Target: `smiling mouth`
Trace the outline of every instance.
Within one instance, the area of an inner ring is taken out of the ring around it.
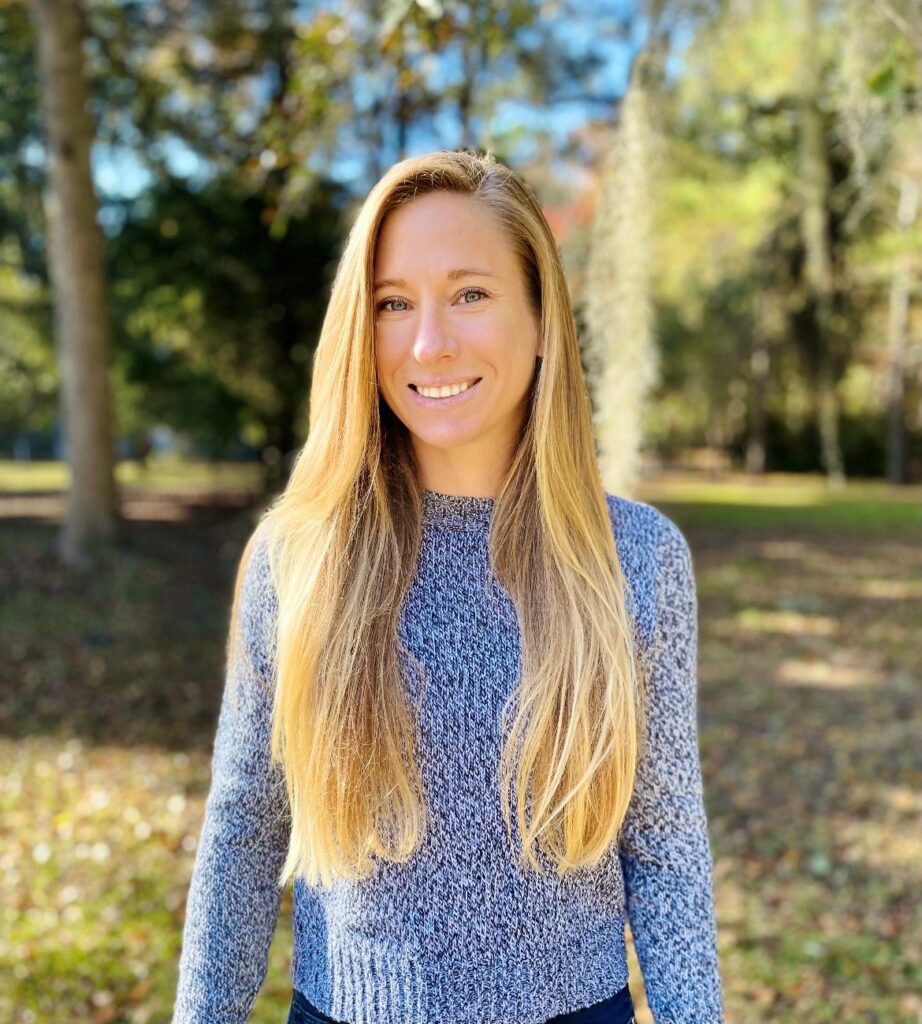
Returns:
[[[452,397],[456,395],[461,394],[470,389],[482,380],[482,378],[476,378],[463,383],[432,388],[422,387],[412,383],[408,386],[423,397],[435,399],[442,399]]]

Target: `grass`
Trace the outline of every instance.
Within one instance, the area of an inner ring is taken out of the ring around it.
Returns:
[[[645,483],[637,496],[660,507],[680,524],[692,547],[699,597],[699,720],[728,1024],[860,1021],[917,1024],[922,1014],[922,928],[917,911],[922,869],[922,707],[918,698],[922,666],[922,552],[917,489],[903,494],[869,482],[827,495],[820,481],[784,478],[767,485],[666,478]],[[170,1020],[187,890],[210,777],[210,752],[222,681],[224,631],[233,571],[254,514],[233,501],[194,506],[183,519],[128,522],[130,546],[88,580],[64,574],[53,560],[54,525],[22,513],[23,476],[0,465],[0,486],[17,492],[17,518],[0,517],[0,628],[8,676],[0,697],[0,909],[0,1019],[19,1024],[81,1019],[99,1024],[145,1024]],[[291,890],[283,898],[265,984],[252,1014],[254,1024],[283,1021],[290,1000]],[[160,468],[151,488],[184,485],[214,493],[213,477],[204,467]],[[651,1022],[632,950],[631,983],[641,1024]],[[53,487],[44,477],[34,493]]]
[[[676,520],[687,526],[699,524],[715,527],[749,529],[790,527],[807,530],[833,530],[884,533],[892,529],[922,528],[922,485],[898,487],[876,480],[848,480],[842,489],[830,489],[822,477],[787,474],[770,474],[754,479],[741,474],[727,474],[719,481],[707,481],[693,475],[670,474],[644,483],[642,488],[644,499],[670,510]]]
[[[188,493],[241,491],[257,493],[262,484],[265,468],[258,462],[195,462],[169,457],[153,456],[145,464],[132,460],[120,460],[116,467],[116,483],[126,490],[142,489],[146,491]],[[29,462],[13,460],[0,460],[0,494],[16,492],[22,494],[65,491],[69,485],[70,476],[68,464],[58,461]]]

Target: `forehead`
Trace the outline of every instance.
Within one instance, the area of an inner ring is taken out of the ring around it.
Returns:
[[[516,254],[505,229],[496,216],[481,200],[469,195],[445,192],[433,192],[418,197],[386,214],[379,232],[375,253],[376,276],[404,276],[415,271],[430,273],[459,266],[487,266],[496,273],[513,272],[517,266]]]

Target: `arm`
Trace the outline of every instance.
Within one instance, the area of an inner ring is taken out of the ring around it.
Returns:
[[[628,916],[649,1003],[656,1024],[721,1024],[723,1016],[713,898],[712,863],[704,803],[697,728],[697,599],[692,561],[688,543],[675,523],[658,513],[661,519],[656,575],[657,596],[653,640],[648,657],[642,663],[647,676],[647,748],[640,758],[634,792],[623,829],[619,853],[624,874]]]
[[[267,647],[274,597],[264,538],[254,544],[241,591],[238,628],[241,639],[240,655],[229,662],[213,750],[211,785],[188,896],[173,1024],[245,1024],[266,974],[269,949],[277,921],[281,894],[276,881],[286,854],[290,828],[287,800],[281,768],[269,762],[272,669]],[[228,689],[232,679],[236,681],[236,702]]]

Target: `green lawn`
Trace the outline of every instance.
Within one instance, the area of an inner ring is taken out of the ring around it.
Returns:
[[[922,927],[917,910],[922,872],[922,539],[919,488],[896,494],[876,483],[850,484],[844,493],[827,495],[820,480],[787,478],[756,486],[737,479],[708,485],[677,477],[646,482],[636,496],[662,508],[680,524],[691,544],[698,583],[700,636],[700,740],[715,867],[717,908],[728,1024],[861,1021],[917,1024],[922,1014]],[[118,1024],[169,1021],[175,987],[185,900],[209,780],[210,752],[221,689],[224,635],[232,574],[254,514],[234,507],[193,508],[184,521],[132,519],[127,525],[131,547],[87,581],[61,573],[52,558],[54,527],[36,518],[0,518],[0,630],[9,675],[0,694],[0,827],[3,831],[0,879],[0,1019],[18,1024],[72,1020]],[[252,1017],[254,1024],[279,1024],[288,1014],[291,935],[290,892],[285,894],[267,980]],[[145,488],[215,490],[215,476],[205,467],[156,469]],[[0,464],[0,495],[59,489],[64,477],[27,481],[18,465]],[[635,960],[631,962],[640,1023],[650,1024]],[[228,492],[246,488],[228,467]]]
[[[257,491],[261,485],[265,469],[260,463],[192,462],[166,457],[152,457],[145,466],[132,460],[121,460],[116,466],[116,480],[120,486],[130,489],[140,488],[145,490],[189,492],[226,491]],[[0,494],[13,492],[24,493],[65,490],[69,484],[70,475],[67,463],[53,461],[32,463],[12,460],[0,460]]]
[[[843,489],[830,489],[821,477],[769,473],[763,480],[753,480],[741,474],[729,474],[720,482],[709,482],[686,475],[673,474],[642,484],[640,497],[668,509],[675,519],[688,526],[699,524],[712,527],[765,528],[791,527],[807,529],[876,532],[915,527],[922,531],[922,485],[896,487],[877,480],[848,481]]]

